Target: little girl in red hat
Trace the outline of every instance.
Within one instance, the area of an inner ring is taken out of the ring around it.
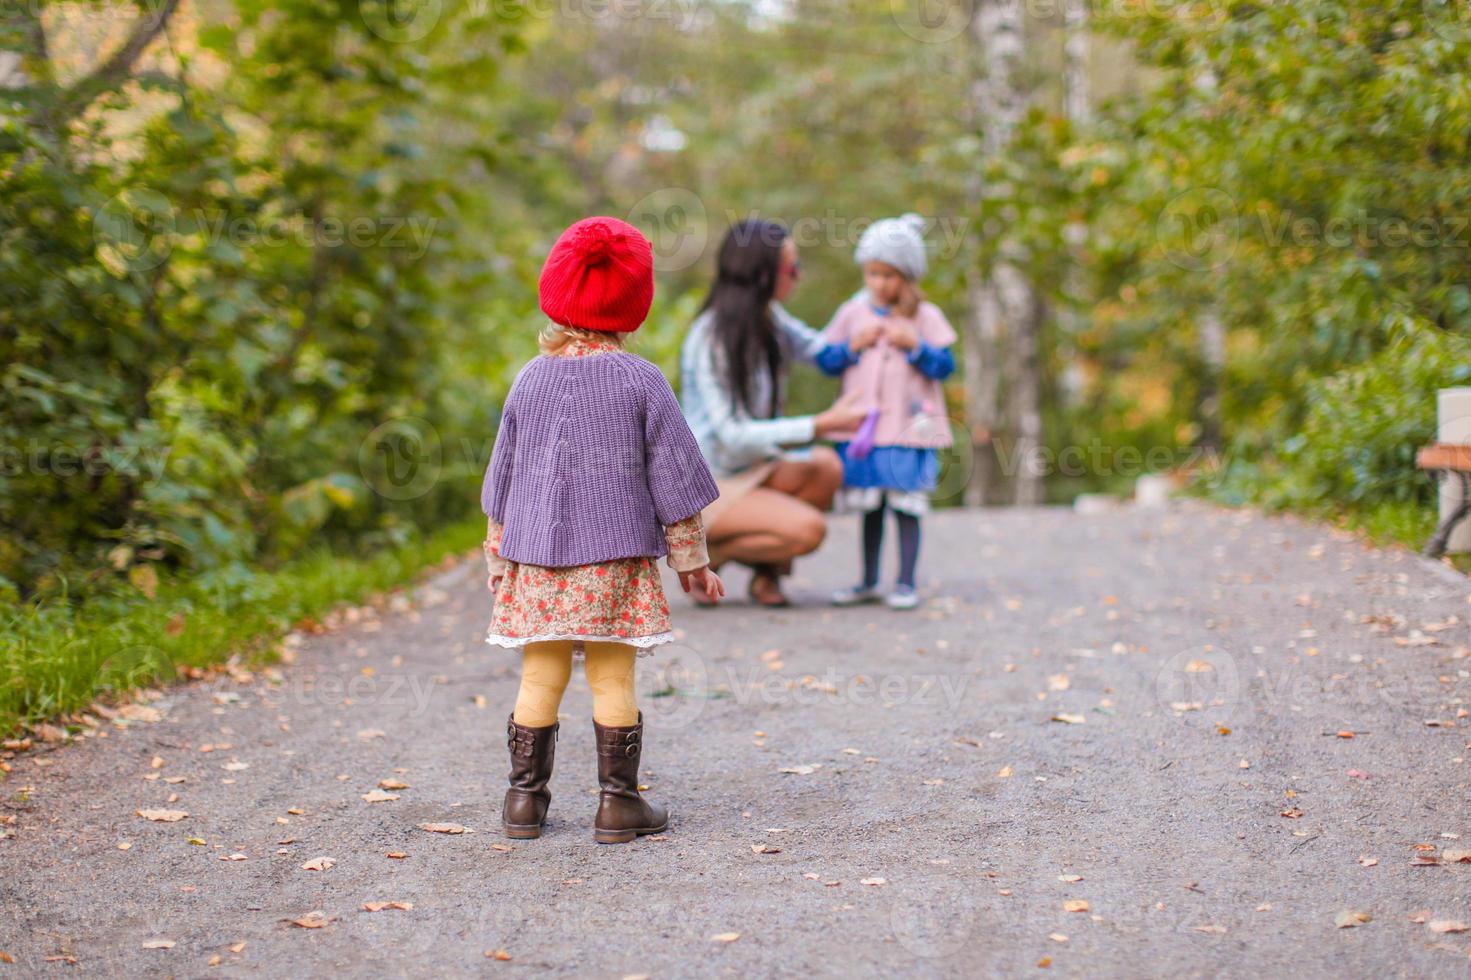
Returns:
[[[615,218],[595,217],[576,222],[559,237],[546,260],[539,282],[540,308],[552,321],[541,335],[542,354],[521,369],[506,399],[481,496],[489,520],[485,551],[495,603],[486,642],[523,651],[521,686],[507,730],[511,769],[502,817],[508,837],[540,837],[548,806],[560,701],[570,678],[574,654],[582,653],[592,694],[600,789],[594,836],[599,843],[620,843],[667,828],[668,812],[640,797],[638,776],[643,729],[634,689],[635,658],[674,638],[656,560],[666,554],[685,591],[697,589],[714,601],[724,595],[723,584],[709,566],[700,514],[719,493],[668,383],[657,366],[622,349],[622,338],[643,324],[653,296],[652,247],[637,229]]]

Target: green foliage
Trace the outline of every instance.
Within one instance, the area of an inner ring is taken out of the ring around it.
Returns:
[[[470,142],[443,139],[452,126],[483,117],[495,87],[494,40],[508,35],[469,4],[445,4],[431,43],[403,43],[398,15],[364,3],[242,2],[196,31],[137,86],[119,78],[90,93],[83,112],[39,51],[28,64],[32,83],[0,108],[0,440],[0,514],[9,532],[0,548],[0,577],[26,596],[111,589],[120,572],[145,585],[158,577],[145,565],[196,573],[244,561],[276,562],[312,541],[363,548],[408,541],[416,526],[433,527],[474,509],[479,443],[493,435],[493,401],[508,379],[500,329],[530,307],[517,236],[498,236],[493,210],[471,190],[494,126]],[[385,491],[370,434],[399,416],[424,418],[443,450],[436,478],[411,497]]]
[[[1086,380],[1077,393],[1054,402],[1055,434],[1178,448],[1217,438],[1234,460],[1227,478],[1209,483],[1224,499],[1362,515],[1383,507],[1430,506],[1430,483],[1413,469],[1413,452],[1433,431],[1435,388],[1463,379],[1461,339],[1471,335],[1467,258],[1471,242],[1471,47],[1449,4],[1332,0],[1313,4],[1208,4],[1107,8],[1095,25],[1130,42],[1151,83],[1105,106],[1097,123],[1056,154],[1057,166],[1086,155],[1101,161],[1102,196],[1073,193],[1045,211],[1081,214],[1089,234],[1078,258],[1089,286],[1082,293],[1087,324],[1053,346],[1053,366],[1070,365]],[[1223,347],[1214,355],[1204,326],[1214,317],[1222,326]]]
[[[1471,377],[1471,342],[1427,325],[1407,323],[1398,326],[1395,339],[1366,363],[1309,382],[1305,394],[1309,404],[1301,430],[1285,439],[1278,450],[1262,458],[1254,457],[1240,469],[1228,469],[1218,493],[1316,513],[1331,512],[1341,507],[1362,512],[1383,504],[1410,505],[1431,511],[1435,495],[1432,480],[1414,466],[1415,449],[1435,440],[1436,426],[1433,392],[1439,388],[1466,384]]]

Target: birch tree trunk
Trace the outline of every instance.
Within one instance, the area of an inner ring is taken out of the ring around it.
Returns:
[[[1197,422],[1200,428],[1199,445],[1210,450],[1220,450],[1222,441],[1220,409],[1222,379],[1226,363],[1226,329],[1217,304],[1212,300],[1200,314],[1197,340],[1200,359],[1204,368],[1200,382],[1196,406]]]
[[[965,498],[970,505],[997,503],[997,489],[1016,455],[1000,456],[995,440],[1002,423],[1002,352],[1016,308],[1014,304],[1020,274],[1006,254],[998,254],[989,275],[975,264],[968,275],[968,334],[965,354],[967,411],[976,466]],[[999,159],[1011,145],[1012,136],[1025,108],[1016,81],[1024,49],[1023,8],[1020,0],[977,0],[976,14],[971,21],[973,45],[983,64],[972,90],[972,112],[982,134],[983,161]],[[981,214],[984,187],[979,178],[972,186],[972,214]]]
[[[1040,311],[1032,285],[1027,281],[1014,243],[1003,240],[994,250],[989,277],[980,268],[973,271],[968,290],[970,310],[967,346],[967,408],[972,428],[976,468],[967,499],[970,504],[995,503],[1003,480],[1009,479],[1016,503],[1026,505],[1041,502],[1043,473],[1033,464],[1042,440],[1040,334]],[[1027,105],[1019,77],[1025,50],[1023,6],[1020,0],[981,0],[972,23],[974,44],[984,58],[984,69],[973,91],[974,114],[981,129],[984,160],[1000,160],[1009,150]],[[999,448],[994,437],[1003,425],[1009,430],[1010,446]],[[975,204],[978,214],[984,189],[978,185]],[[1003,369],[1009,377],[1003,387]]]
[[[1062,396],[1068,405],[1076,405],[1082,393],[1081,372],[1076,357],[1076,342],[1088,325],[1087,315],[1083,311],[1087,288],[1083,267],[1083,251],[1090,235],[1087,221],[1077,220],[1068,223],[1062,232],[1069,254],[1069,261],[1063,283],[1064,300],[1058,312],[1062,349],[1067,363],[1063,370]],[[1081,137],[1091,120],[1091,93],[1089,70],[1088,0],[1066,0],[1064,52],[1064,109],[1075,139]]]

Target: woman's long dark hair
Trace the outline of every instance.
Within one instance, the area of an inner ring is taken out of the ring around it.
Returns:
[[[723,362],[726,383],[736,404],[754,417],[775,417],[778,410],[778,379],[783,366],[783,352],[769,306],[775,291],[783,246],[790,234],[783,225],[770,221],[749,218],[730,227],[719,250],[716,275],[701,310],[713,314],[713,342]],[[762,371],[769,377],[770,405],[752,406],[752,380]]]

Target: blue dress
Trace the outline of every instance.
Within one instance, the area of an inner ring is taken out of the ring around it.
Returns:
[[[874,446],[864,458],[855,458],[849,452],[850,442],[844,441],[834,445],[843,460],[845,487],[929,493],[937,487],[939,468],[938,452],[934,449],[900,446]],[[928,377],[942,381],[954,372],[955,362],[951,349],[934,347],[921,341],[907,356],[910,364]],[[818,352],[815,363],[828,375],[838,376],[858,362],[859,355],[852,352],[847,343],[827,345]],[[874,312],[886,317],[888,309],[874,305]]]

